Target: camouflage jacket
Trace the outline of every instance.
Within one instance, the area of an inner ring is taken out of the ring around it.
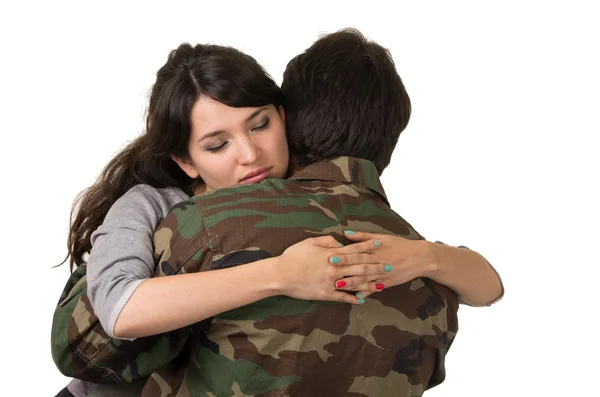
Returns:
[[[146,379],[154,371],[166,365],[176,358],[185,345],[191,328],[187,327],[169,333],[132,340],[111,339],[104,330],[93,310],[87,294],[86,265],[77,268],[69,278],[54,313],[51,338],[51,349],[53,359],[60,372],[67,376],[95,383],[129,383]]]
[[[191,396],[420,396],[425,390],[442,382],[445,377],[445,357],[458,329],[457,321],[458,299],[453,291],[428,279],[418,278],[409,283],[384,290],[370,296],[363,305],[298,300],[283,296],[275,296],[221,314],[192,326],[188,341],[177,360],[153,373],[143,391],[142,396],[180,397]],[[332,235],[344,244],[351,243],[343,237],[343,229],[349,229],[398,235],[410,239],[423,239],[411,226],[390,208],[374,165],[369,161],[341,156],[334,160],[315,163],[296,173],[289,180],[269,179],[257,184],[238,186],[195,197],[175,206],[155,233],[155,249],[159,258],[157,276],[223,269],[282,254],[287,247],[309,237]]]
[[[296,300],[279,296],[219,315],[213,319],[166,334],[129,341],[111,339],[103,330],[87,299],[85,269],[83,265],[70,276],[55,312],[52,333],[52,353],[55,363],[63,374],[88,381],[106,383],[138,381],[152,374],[143,394],[148,396],[243,395],[417,395],[444,380],[444,357],[457,331],[456,298],[452,291],[427,279],[418,279],[409,284],[388,289],[371,296],[365,305],[353,307],[345,304]],[[227,189],[199,197],[175,207],[156,233],[157,276],[233,266],[280,254],[290,245],[307,237],[329,234],[344,242],[341,231],[348,228],[375,232],[392,233],[412,239],[422,238],[412,227],[390,209],[373,164],[364,160],[341,158],[333,161],[313,164],[286,181],[271,179],[260,184]],[[282,227],[286,230],[285,239],[272,239]],[[241,226],[256,233],[239,233]],[[214,370],[198,371],[209,363]]]

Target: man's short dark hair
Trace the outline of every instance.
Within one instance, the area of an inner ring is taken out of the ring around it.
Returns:
[[[312,46],[289,62],[283,76],[282,87],[290,152],[298,165],[302,166],[318,161],[343,156],[359,157],[374,162],[380,174],[388,164],[400,134],[408,123],[411,111],[410,100],[389,51],[376,43],[368,40],[356,29],[345,29],[320,38]]]

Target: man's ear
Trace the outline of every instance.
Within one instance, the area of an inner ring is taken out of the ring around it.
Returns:
[[[285,110],[282,105],[279,105],[277,109],[278,112],[280,116],[283,123],[285,124]]]
[[[182,159],[172,154],[171,153],[171,157],[177,164],[190,178],[194,179],[198,178],[199,174],[198,173],[194,167],[189,161],[185,160]]]

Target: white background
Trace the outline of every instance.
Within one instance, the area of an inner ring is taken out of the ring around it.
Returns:
[[[382,179],[393,207],[428,238],[468,246],[486,256],[503,275],[507,297],[492,308],[460,308],[460,331],[447,359],[447,380],[427,396],[528,396],[597,395],[598,355],[596,279],[598,260],[598,136],[600,132],[600,17],[592,1],[509,1],[499,2],[461,1],[396,2],[395,12],[378,0],[365,2],[224,2],[100,3],[96,5],[51,1],[3,3],[0,7],[0,103],[2,228],[1,327],[2,395],[52,396],[68,382],[55,368],[50,353],[51,316],[69,272],[67,264],[51,270],[65,256],[69,211],[75,195],[90,184],[115,152],[141,132],[148,92],[169,51],[182,42],[229,44],[254,56],[279,83],[287,61],[313,43],[321,33],[354,26],[390,50],[413,102],[413,116]]]

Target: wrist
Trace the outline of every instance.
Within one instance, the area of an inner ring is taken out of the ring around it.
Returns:
[[[426,240],[422,240],[422,260],[423,266],[422,277],[426,277],[435,280],[437,275],[442,272],[442,260],[440,260],[443,256],[440,250],[440,245]]]
[[[281,256],[271,257],[261,262],[262,268],[259,273],[263,275],[263,286],[269,296],[282,295],[285,290],[285,281],[283,269],[282,269],[280,260]]]

